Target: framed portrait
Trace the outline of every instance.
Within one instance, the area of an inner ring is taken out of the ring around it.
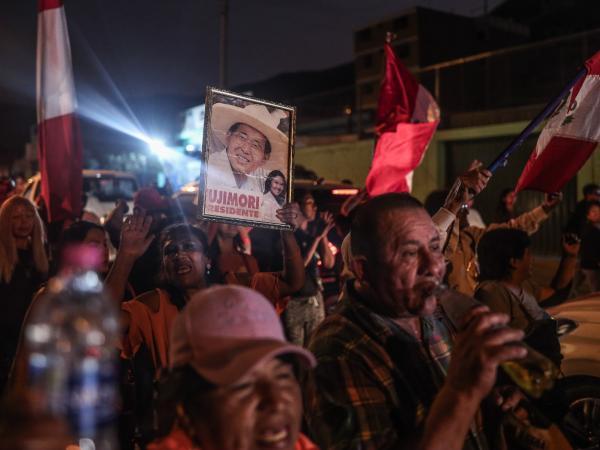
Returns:
[[[276,211],[292,199],[292,175],[296,112],[294,107],[242,95],[212,87],[207,87],[202,163],[197,203],[198,203],[198,218],[247,226],[286,229],[291,227],[277,219]]]

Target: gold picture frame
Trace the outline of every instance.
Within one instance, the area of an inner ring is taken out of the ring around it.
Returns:
[[[197,202],[198,207],[197,214],[199,219],[247,226],[286,230],[291,229],[290,225],[281,222],[276,216],[276,210],[292,200],[294,146],[295,142],[296,114],[295,107],[232,92],[209,86],[206,93],[204,131],[201,169]]]

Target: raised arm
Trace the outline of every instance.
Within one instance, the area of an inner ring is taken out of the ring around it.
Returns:
[[[567,287],[573,279],[577,265],[577,258],[581,244],[581,241],[576,234],[566,234],[562,236],[562,256],[556,273],[552,281],[551,285],[553,288],[558,290]]]
[[[329,243],[327,236],[330,230],[334,227],[335,223],[333,217],[330,213],[327,213],[322,216],[325,222],[325,226],[319,235],[315,237],[310,247],[303,258],[304,262],[304,267],[308,266],[314,255],[318,248],[323,262],[323,266],[328,269],[332,268],[335,264],[335,258],[329,247]]]
[[[335,225],[334,216],[329,212],[322,212],[321,217],[325,223],[325,226],[323,230],[320,234],[319,253],[322,259],[322,264],[325,269],[330,269],[334,267],[335,263],[335,258],[332,252],[330,247],[328,238],[328,234]]]
[[[303,258],[303,261],[304,267],[307,267],[320,244],[322,238],[321,236],[317,236],[312,242],[312,243],[308,250],[305,254]]]
[[[369,195],[366,188],[362,188],[357,194],[347,198],[342,205],[340,209],[340,214],[347,217],[353,210],[365,202],[369,199]]]
[[[566,299],[566,293],[562,293],[556,292],[567,288],[573,280],[577,267],[577,258],[580,248],[581,242],[577,235],[572,233],[568,233],[562,236],[562,256],[559,265],[552,281],[550,287],[542,287],[540,291],[538,300],[542,302],[549,299],[554,296],[553,300],[560,301]]]
[[[516,228],[524,231],[531,235],[538,231],[541,224],[548,219],[550,213],[555,209],[562,199],[562,193],[555,193],[553,194],[546,194],[544,201],[537,207],[530,211],[524,213],[515,218],[503,223],[490,224],[485,231],[498,228]]]
[[[416,429],[414,422],[399,424],[389,400],[389,388],[374,375],[372,367],[365,365],[362,357],[353,354],[352,350],[342,346],[328,358],[321,358],[316,368],[308,374],[303,391],[305,398],[307,424],[319,445],[330,450],[356,449],[375,450],[462,450],[471,426],[474,422],[482,400],[490,394],[495,384],[497,368],[504,361],[517,359],[524,356],[523,347],[503,345],[523,338],[523,331],[500,327],[507,323],[508,316],[489,312],[486,307],[480,307],[470,313],[471,318],[468,327],[457,336],[447,377],[434,399],[425,419],[424,429]],[[311,348],[316,345],[318,355],[320,346],[336,345],[336,336],[327,336],[327,341],[311,342]]]
[[[460,209],[464,205],[475,196],[479,194],[487,185],[492,175],[489,171],[485,169],[480,161],[474,160],[466,171],[457,178],[445,200],[444,205],[433,215],[432,219],[440,234],[443,249],[448,239],[448,231],[453,224]]]
[[[450,212],[456,215],[460,208],[470,200],[480,193],[487,185],[492,175],[489,171],[485,169],[480,161],[474,159],[466,171],[457,177],[444,203],[443,207]]]
[[[291,295],[301,289],[304,283],[304,266],[300,250],[298,246],[294,235],[292,231],[282,231],[281,236],[283,245],[284,267],[280,284],[280,295],[283,297]],[[277,217],[284,222],[290,224],[295,230],[304,219],[297,203],[286,204],[282,209],[277,211]]]
[[[143,216],[138,214],[127,218],[121,230],[120,243],[116,258],[105,280],[106,289],[115,301],[120,304],[123,299],[129,276],[136,260],[144,254],[154,239],[154,235],[148,235],[152,221],[152,216]]]
[[[425,422],[425,427],[420,443],[413,448],[424,450],[459,450],[463,448],[465,440],[482,401],[490,394],[495,384],[497,371],[500,364],[507,361],[523,358],[527,353],[524,347],[506,344],[522,339],[524,335],[522,331],[504,327],[508,322],[508,316],[504,314],[492,313],[485,307],[478,307],[467,314],[465,329],[457,335],[450,365],[445,383],[435,398]]]

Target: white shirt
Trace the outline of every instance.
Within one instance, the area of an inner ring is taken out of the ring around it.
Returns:
[[[480,214],[476,209],[470,208],[469,208],[468,212],[467,219],[469,226],[471,226],[481,228],[486,228],[486,225],[482,218]]]
[[[261,201],[261,218],[273,222],[281,222],[276,215],[276,211],[282,207],[276,200],[272,193],[268,192],[268,193],[264,195]]]

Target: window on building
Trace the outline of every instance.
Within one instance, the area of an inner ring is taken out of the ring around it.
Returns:
[[[373,55],[371,54],[367,54],[362,57],[362,66],[364,69],[368,69],[372,67],[373,65]]]
[[[408,16],[404,16],[394,19],[394,20],[392,25],[394,30],[395,31],[399,31],[404,29],[407,28],[408,24]]]

